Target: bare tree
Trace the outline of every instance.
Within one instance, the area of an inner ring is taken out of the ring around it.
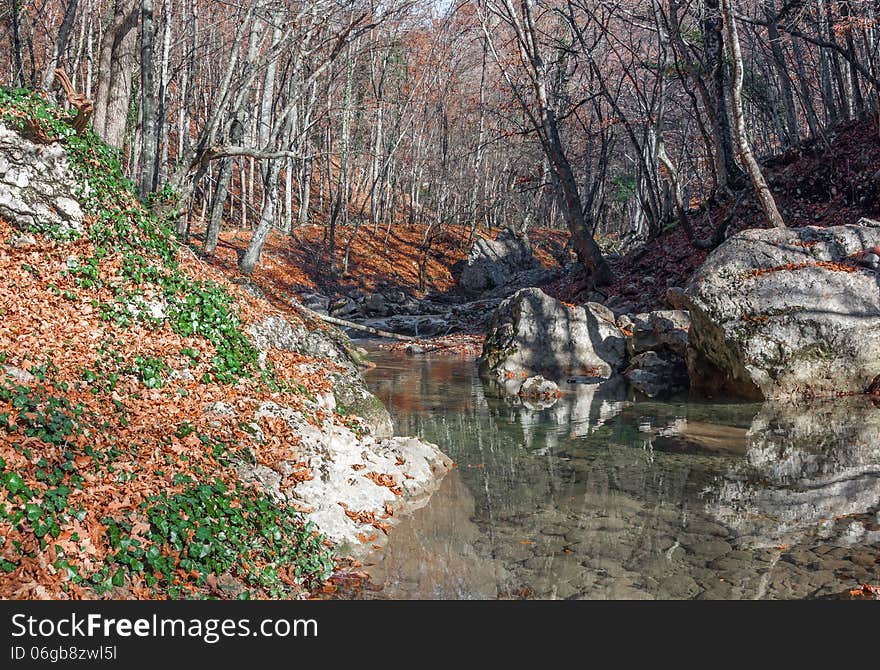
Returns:
[[[538,136],[551,168],[551,172],[578,258],[590,272],[594,282],[599,285],[610,283],[611,273],[599,247],[593,238],[591,222],[587,220],[589,209],[584,206],[574,172],[561,138],[556,105],[549,92],[549,77],[541,43],[541,36],[536,26],[533,0],[521,0],[519,12],[514,6],[512,0],[493,1],[487,0],[484,5],[487,12],[482,25],[486,41],[490,46],[495,60]],[[488,15],[497,16],[512,31],[520,60],[520,67],[515,75],[499,52]],[[514,80],[521,73],[527,77],[532,90],[533,102],[529,100]]]
[[[734,8],[733,0],[720,0],[721,10],[730,56],[733,66],[733,74],[731,84],[731,95],[733,111],[733,118],[739,156],[745,165],[758,200],[769,224],[776,227],[786,227],[777,207],[773,195],[753,154],[744,117],[742,94],[743,80],[743,62]]]

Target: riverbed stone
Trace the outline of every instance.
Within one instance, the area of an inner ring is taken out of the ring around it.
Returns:
[[[360,310],[358,303],[350,297],[343,296],[329,302],[328,307],[329,313],[333,316],[343,318],[358,314]]]
[[[556,383],[546,379],[542,376],[538,375],[530,378],[523,382],[519,389],[518,394],[521,398],[545,400],[551,399],[555,400],[561,394]]]
[[[388,314],[389,310],[385,297],[380,293],[371,293],[365,299],[363,305],[363,311],[370,316],[384,316]]]
[[[319,293],[309,292],[299,294],[299,298],[302,304],[307,308],[320,314],[328,314],[330,299],[325,295]]]

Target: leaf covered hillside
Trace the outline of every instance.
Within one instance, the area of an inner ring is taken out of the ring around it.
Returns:
[[[23,231],[0,219],[0,596],[7,598],[168,597],[303,597],[321,585],[335,565],[329,543],[290,505],[275,502],[262,488],[242,482],[237,469],[242,462],[270,465],[280,459],[296,461],[297,438],[283,421],[267,418],[246,422],[260,402],[270,401],[294,408],[314,408],[313,399],[328,390],[333,366],[290,351],[259,351],[246,336],[246,326],[276,312],[270,305],[233,284],[177,243],[169,226],[138,203],[113,151],[91,134],[75,135],[65,112],[24,91],[0,90],[0,123],[26,136],[61,143],[76,175],[84,214],[82,230],[38,223]],[[294,482],[312,477],[304,463],[288,476]],[[315,422],[332,418],[330,410],[307,410]],[[336,415],[338,422],[352,423],[353,418]]]

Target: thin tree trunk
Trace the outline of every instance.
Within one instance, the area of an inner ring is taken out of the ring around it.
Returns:
[[[743,175],[735,160],[734,142],[726,96],[727,91],[725,69],[723,23],[718,0],[706,0],[707,15],[704,24],[704,32],[706,36],[706,55],[711,73],[712,93],[714,108],[713,129],[716,135],[717,165],[719,187],[723,189],[729,186],[737,188],[742,181]]]
[[[154,11],[154,0],[141,0],[141,82],[141,113],[142,117],[141,156],[138,183],[138,190],[141,200],[145,199],[155,191],[157,156],[156,101],[154,89],[155,70],[153,55],[155,36]]]
[[[66,50],[75,19],[78,6],[80,0],[68,0],[64,15],[55,44],[54,57],[47,66],[44,78],[44,90],[51,91],[55,75],[55,69],[64,66],[62,58]]]
[[[204,252],[209,255],[214,254],[217,246],[221,229],[224,207],[228,193],[228,187],[232,177],[234,164],[232,158],[226,158],[222,161],[213,198],[209,221],[206,232],[204,247]],[[243,134],[243,124],[240,119],[236,118],[231,125],[230,140],[236,144],[240,142]]]
[[[264,175],[265,180],[264,184],[265,202],[259,221],[248,246],[238,265],[240,273],[250,275],[256,267],[260,257],[263,246],[270,233],[275,221],[275,212],[278,195],[277,182],[280,164],[280,160],[269,160]]]
[[[721,7],[730,57],[733,64],[733,77],[731,83],[731,93],[734,125],[740,157],[746,167],[758,200],[770,225],[777,227],[786,227],[778,210],[773,196],[765,180],[758,163],[753,154],[748,137],[743,111],[742,90],[744,70],[740,45],[732,0],[721,0]]]
[[[22,55],[22,49],[20,29],[20,19],[19,0],[11,0],[12,36],[12,40],[14,64],[14,68],[12,80],[15,86],[24,86],[25,82],[24,69]]]
[[[768,35],[773,62],[776,69],[780,92],[784,109],[787,135],[786,142],[789,146],[797,146],[799,142],[799,131],[791,83],[780,34],[778,29],[775,5],[775,0],[766,0],[765,13],[768,23]]]

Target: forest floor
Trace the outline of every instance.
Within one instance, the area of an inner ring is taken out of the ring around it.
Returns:
[[[326,226],[308,225],[295,229],[291,236],[273,232],[263,250],[261,263],[253,275],[256,282],[279,293],[316,292],[333,297],[356,289],[366,294],[381,289],[398,289],[417,297],[457,294],[456,283],[474,238],[467,227],[446,227],[433,235],[425,263],[425,226],[397,225],[388,231],[363,225],[355,235],[346,272],[331,272]],[[880,136],[875,119],[849,124],[764,163],[765,175],[776,197],[779,209],[790,228],[808,225],[827,226],[855,223],[862,216],[876,216],[880,210]],[[616,280],[601,291],[608,297],[619,295],[640,311],[665,307],[667,287],[684,285],[710,252],[694,247],[679,224],[673,222],[656,238],[619,257],[609,260]],[[690,209],[689,216],[698,237],[707,240],[722,221],[729,218],[728,235],[750,228],[766,227],[764,215],[753,198],[738,202],[706,203]],[[567,247],[568,231],[540,228],[528,230],[536,257],[546,267],[558,267],[560,262],[574,258]],[[251,231],[233,229],[224,231],[215,256],[204,260],[228,277],[235,277],[237,254],[245,249]],[[560,299],[577,304],[591,299],[591,290],[584,277],[576,273],[564,275],[543,289]],[[335,262],[339,268],[353,228],[340,228]],[[497,231],[478,230],[475,235],[492,238]],[[420,284],[420,265],[424,264],[424,282]]]
[[[466,260],[469,248],[476,237],[495,237],[478,230],[472,236],[469,228],[449,226],[434,234],[428,247],[425,243],[426,227],[418,225],[398,225],[389,230],[362,225],[355,233],[354,228],[341,228],[337,242],[336,263],[341,270],[345,247],[353,235],[347,272],[332,272],[327,240],[327,228],[317,225],[307,225],[295,229],[290,236],[273,230],[263,249],[260,264],[252,275],[258,285],[268,287],[279,293],[316,292],[331,296],[354,290],[370,293],[380,289],[396,289],[417,297],[454,292],[458,275]],[[215,256],[204,260],[231,277],[237,274],[237,253],[245,250],[251,231],[231,229],[223,231]],[[546,267],[558,266],[558,259],[565,256],[566,230],[534,229],[529,232],[536,258]],[[420,282],[421,265],[425,265],[424,282]],[[197,237],[193,240],[198,244],[201,240]]]
[[[82,197],[84,233],[76,237],[56,225],[22,231],[0,220],[0,599],[180,598],[305,598],[335,588],[326,581],[338,564],[330,543],[294,504],[277,502],[264,490],[245,482],[239,471],[242,461],[269,466],[298,457],[299,436],[281,419],[266,416],[250,426],[241,420],[269,401],[301,412],[312,425],[353,426],[356,418],[314,408],[313,399],[333,389],[334,364],[279,349],[265,351],[265,364],[246,334],[248,326],[278,314],[294,324],[303,322],[290,307],[257,299],[181,246],[167,227],[138,203],[110,150],[89,133],[80,138],[71,134],[64,113],[36,97],[0,95],[0,118],[5,124],[36,123],[46,136],[63,136],[75,179],[89,187]],[[292,484],[312,478],[307,463],[299,462],[284,480]]]

